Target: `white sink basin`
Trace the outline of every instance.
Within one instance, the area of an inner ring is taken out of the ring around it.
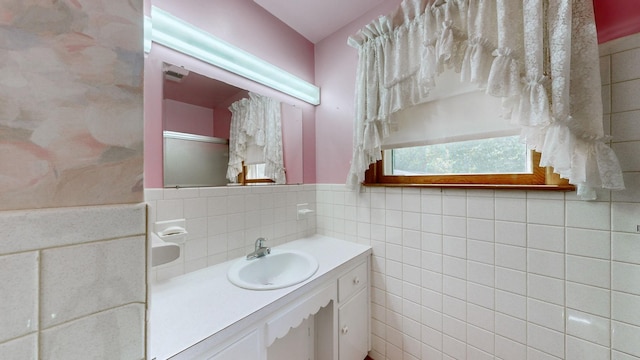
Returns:
[[[239,287],[254,290],[266,290],[283,288],[297,284],[310,278],[318,269],[318,262],[314,257],[301,251],[272,249],[271,254],[251,260],[241,259],[232,265],[227,274],[230,282]]]

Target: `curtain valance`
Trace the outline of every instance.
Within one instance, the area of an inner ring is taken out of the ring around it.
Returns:
[[[237,177],[242,171],[243,162],[247,164],[265,163],[265,176],[278,184],[285,184],[286,180],[283,159],[281,120],[281,110],[280,103],[271,98],[250,92],[248,98],[244,98],[233,103],[229,108],[232,114],[230,128],[229,151],[229,160],[227,172],[227,178],[233,182],[237,181]]]
[[[359,57],[356,85],[356,115],[353,158],[347,184],[357,188],[370,164],[380,160],[382,143],[393,127],[393,114],[400,110],[429,101],[429,94],[439,87],[439,76],[447,69],[453,69],[463,81],[475,84],[488,94],[501,99],[503,118],[521,127],[521,137],[528,147],[542,153],[541,166],[552,166],[556,172],[578,187],[578,195],[586,199],[596,198],[594,188],[625,189],[617,157],[606,143],[602,122],[602,106],[598,51],[592,0],[525,0],[404,0],[394,13],[378,18],[349,39],[349,44],[358,49]]]

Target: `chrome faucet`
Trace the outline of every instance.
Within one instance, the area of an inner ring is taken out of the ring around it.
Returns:
[[[261,237],[255,241],[255,246],[254,251],[246,256],[246,259],[249,260],[258,258],[268,255],[266,254],[270,254],[271,250],[269,247],[265,247],[264,244],[266,241],[266,239]]]

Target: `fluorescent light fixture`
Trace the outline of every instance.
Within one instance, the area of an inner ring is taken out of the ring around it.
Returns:
[[[212,35],[159,8],[152,6],[151,15],[152,30],[150,40],[216,66],[270,87],[317,106],[320,102],[320,89],[316,86],[301,79],[267,62]]]

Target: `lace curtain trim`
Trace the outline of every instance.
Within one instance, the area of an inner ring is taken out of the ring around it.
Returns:
[[[521,138],[531,148],[542,152],[542,166],[552,166],[560,175],[579,187],[579,195],[586,199],[594,198],[594,189],[599,187],[616,190],[624,189],[621,170],[616,157],[607,145],[602,126],[602,109],[595,24],[591,0],[528,1],[498,0],[404,0],[394,13],[378,18],[349,39],[349,44],[359,50],[353,159],[346,185],[358,187],[369,165],[379,160],[383,140],[394,126],[391,113],[428,101],[429,93],[437,87],[438,76],[447,68],[458,72],[462,81],[474,83],[491,95],[502,98],[505,118],[522,127]]]
[[[271,98],[249,92],[249,98],[244,98],[233,103],[229,108],[232,114],[230,128],[229,151],[229,161],[227,171],[227,179],[233,182],[237,181],[237,177],[242,171],[242,163],[246,160],[249,147],[256,147],[262,151],[265,165],[265,176],[278,184],[286,184],[286,179],[283,158],[280,103]]]

